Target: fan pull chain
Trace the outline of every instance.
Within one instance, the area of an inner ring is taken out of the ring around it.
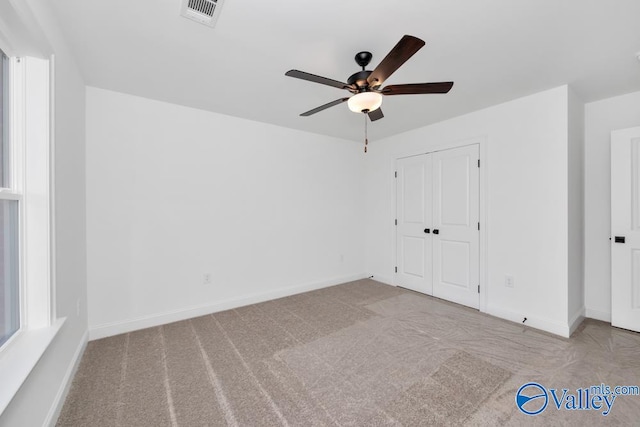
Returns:
[[[365,133],[365,139],[364,152],[367,153],[368,138],[367,127],[367,115],[368,114],[364,113],[365,127],[364,125]]]

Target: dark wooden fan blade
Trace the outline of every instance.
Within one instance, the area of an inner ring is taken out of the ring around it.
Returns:
[[[342,103],[348,100],[349,99],[347,96],[346,98],[342,98],[323,105],[303,113],[299,115],[302,116],[309,116],[316,113],[326,109]]]
[[[297,70],[290,70],[284,74],[290,77],[292,77],[334,87],[341,89],[348,89],[352,88],[348,84],[331,79]]]
[[[382,89],[381,93],[384,95],[397,95],[420,94],[425,94],[448,93],[454,84],[453,82],[439,82],[437,83],[422,83],[412,84],[390,85]]]
[[[425,45],[424,41],[413,36],[405,35],[387,55],[368,77],[367,80],[371,87],[377,87],[383,84],[386,79],[390,76],[403,64],[420,49]]]
[[[380,119],[384,117],[383,113],[380,107],[377,109],[368,113],[368,115],[371,121],[375,121]]]

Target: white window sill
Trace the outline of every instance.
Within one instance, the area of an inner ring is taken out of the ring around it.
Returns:
[[[0,352],[0,414],[2,414],[26,379],[46,350],[65,322],[66,318],[59,318],[51,326],[23,331],[17,336],[9,342],[7,347]]]

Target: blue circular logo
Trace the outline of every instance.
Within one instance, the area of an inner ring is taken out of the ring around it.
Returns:
[[[548,394],[546,388],[536,382],[531,382],[523,385],[519,388],[516,394],[515,400],[519,410],[525,414],[533,416],[537,415],[545,410],[548,404]]]

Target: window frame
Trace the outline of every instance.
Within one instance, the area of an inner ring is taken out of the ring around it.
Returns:
[[[18,200],[18,260],[20,327],[0,348],[0,374],[3,383],[0,389],[0,415],[6,408],[64,324],[66,318],[56,318],[54,282],[53,205],[54,135],[52,131],[54,114],[53,70],[55,57],[44,59],[17,55],[8,48],[0,36],[0,48],[10,58],[9,69],[9,86],[10,108],[9,113],[10,159],[8,188],[0,188],[0,199]]]
[[[27,322],[26,311],[27,310],[24,275],[25,268],[24,257],[24,211],[23,182],[24,168],[23,148],[24,141],[21,130],[24,125],[25,114],[21,114],[24,100],[18,92],[23,82],[20,66],[20,58],[10,56],[5,50],[0,48],[2,52],[8,59],[6,69],[4,60],[2,61],[3,71],[3,91],[8,100],[3,107],[7,107],[8,111],[3,111],[3,127],[7,126],[8,130],[3,129],[3,142],[0,148],[3,152],[2,167],[3,182],[0,186],[0,200],[16,201],[18,205],[18,213],[16,234],[18,239],[17,245],[18,251],[16,255],[18,260],[17,275],[19,322],[18,329],[0,347],[0,355],[24,330]]]

